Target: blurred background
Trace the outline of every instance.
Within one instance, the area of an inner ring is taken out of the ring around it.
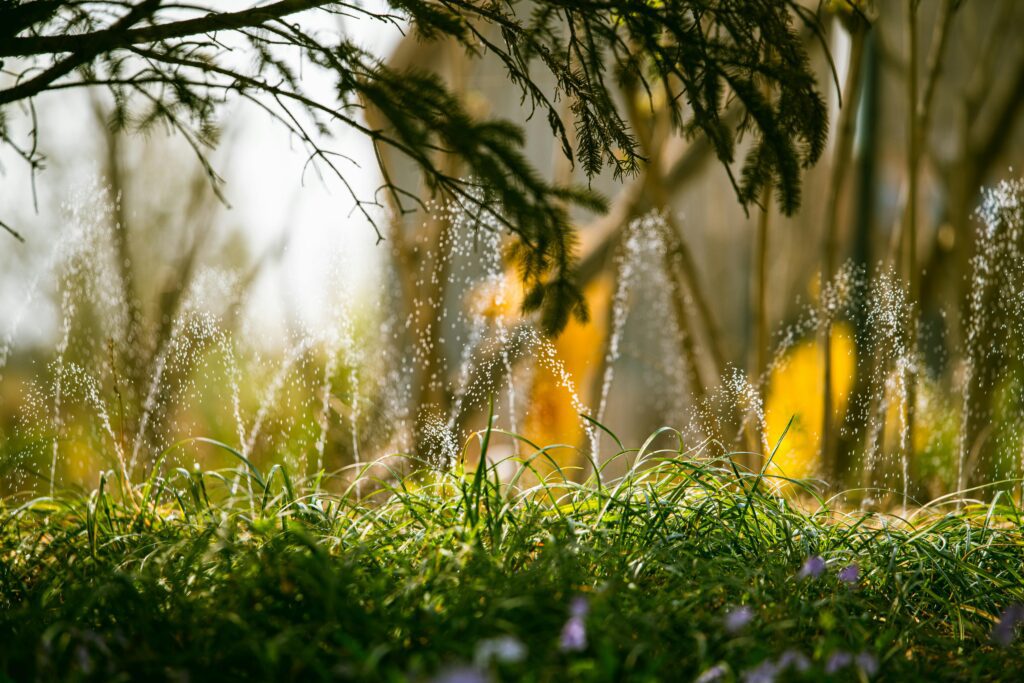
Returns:
[[[984,188],[1019,174],[1024,90],[1024,5],[1013,1],[973,2],[922,0],[912,18],[904,2],[806,4],[821,16],[824,36],[800,26],[831,113],[830,145],[823,159],[805,175],[802,209],[783,217],[770,199],[746,215],[707,143],[673,136],[658,99],[624,86],[619,101],[650,159],[640,178],[592,181],[611,204],[607,215],[578,215],[580,275],[590,309],[590,323],[573,322],[558,339],[544,340],[519,313],[517,276],[502,265],[503,236],[449,206],[397,217],[385,207],[372,227],[331,178],[319,178],[287,133],[249,108],[226,109],[222,144],[211,160],[227,184],[221,200],[185,142],[174,136],[124,137],[108,132],[104,98],[92,93],[46,95],[37,102],[49,168],[32,180],[5,151],[0,201],[27,241],[0,240],[0,444],[4,490],[17,492],[56,478],[63,485],[94,485],[103,467],[146,467],[161,450],[190,435],[220,439],[260,462],[285,462],[308,471],[331,470],[405,451],[442,465],[459,459],[471,430],[483,428],[491,396],[499,424],[535,444],[561,444],[552,459],[585,475],[595,454],[606,460],[619,450],[614,439],[578,416],[584,411],[632,447],[663,425],[678,429],[687,448],[710,455],[741,450],[745,464],[762,466],[788,427],[771,465],[789,477],[827,476],[842,483],[929,494],[1021,474],[1023,396],[1017,338],[1019,261],[1013,248],[980,279],[978,257],[988,223],[974,216]],[[521,122],[534,166],[562,182],[587,182],[555,145],[546,122],[529,116],[497,61],[469,57],[457,46],[354,21],[340,26],[395,67],[434,70],[482,116],[497,115]],[[381,183],[372,148],[357,134],[338,130],[335,144],[354,160],[348,176],[365,197]],[[428,199],[412,168],[384,154],[390,176]],[[207,466],[219,456],[196,446],[173,457]],[[519,453],[525,442],[503,437],[491,457]],[[916,165],[909,158],[911,124],[918,133]],[[911,184],[916,187],[916,210],[907,210]],[[367,108],[368,124],[387,126]]]

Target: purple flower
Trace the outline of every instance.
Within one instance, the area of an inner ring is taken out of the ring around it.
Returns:
[[[564,652],[577,652],[586,649],[587,643],[585,619],[589,611],[589,602],[584,596],[576,596],[570,603],[569,618],[563,627],[560,638],[560,649]]]
[[[1003,647],[1007,647],[1013,642],[1017,625],[1024,622],[1024,605],[1020,604],[1013,604],[1003,611],[998,622],[992,630],[991,637],[994,642]]]
[[[582,617],[575,616],[571,616],[563,627],[560,638],[560,649],[564,652],[577,652],[586,649],[587,645],[587,641],[585,625]]]
[[[797,576],[801,580],[809,578],[818,578],[824,573],[826,566],[824,559],[819,556],[815,555],[807,558]]]
[[[776,664],[769,660],[765,660],[756,667],[743,672],[742,679],[745,683],[774,683],[778,670]]]
[[[857,563],[851,563],[840,570],[838,574],[839,581],[849,584],[855,584],[859,581],[860,569]]]
[[[856,655],[855,660],[856,665],[867,678],[871,678],[877,674],[879,668],[879,664],[877,658],[873,653],[866,651],[862,651]]]
[[[739,607],[731,609],[725,616],[724,621],[725,630],[730,634],[734,634],[740,631],[748,625],[754,619],[754,611],[748,606],[744,605]]]
[[[779,658],[777,664],[779,671],[783,671],[789,668],[793,668],[799,672],[806,672],[810,667],[810,661],[804,654],[796,650],[786,650]]]
[[[853,658],[850,653],[843,651],[835,651],[829,658],[826,663],[825,670],[825,674],[832,675],[849,666],[853,662]]]
[[[715,683],[725,678],[728,672],[727,667],[723,664],[719,663],[703,672],[695,679],[694,683]]]

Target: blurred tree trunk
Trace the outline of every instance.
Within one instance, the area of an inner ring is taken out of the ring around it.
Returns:
[[[842,95],[842,106],[838,123],[832,165],[832,172],[826,206],[820,291],[823,326],[821,341],[824,371],[821,451],[820,456],[825,479],[833,486],[838,485],[847,465],[839,460],[833,432],[835,419],[833,402],[832,341],[833,318],[837,312],[828,310],[826,291],[835,275],[839,237],[839,203],[843,190],[852,152],[859,96],[862,85],[861,78],[865,36],[870,27],[855,13],[847,23],[851,44],[848,69]]]
[[[118,278],[125,309],[125,328],[122,332],[125,349],[125,360],[128,366],[124,369],[131,387],[137,387],[141,382],[142,362],[144,338],[141,327],[142,321],[139,296],[133,266],[134,262],[129,235],[129,221],[124,206],[127,199],[126,179],[121,159],[121,136],[110,129],[106,121],[107,116],[99,102],[94,99],[93,108],[98,127],[105,132],[103,137],[107,151],[105,175],[110,187],[114,224],[111,231],[113,237]]]
[[[871,246],[874,229],[873,217],[876,200],[876,184],[879,99],[881,95],[878,76],[878,61],[877,32],[869,31],[865,37],[859,105],[858,149],[856,155],[856,198],[853,204],[854,212],[851,258],[855,271],[864,274],[863,284],[854,289],[852,310],[855,335],[855,351],[858,361],[854,382],[841,425],[837,432],[837,469],[841,474],[863,455],[870,405],[873,399],[872,379],[877,372],[877,351],[874,347],[874,336],[867,327],[867,299],[873,275]]]
[[[906,508],[911,483],[919,483],[915,443],[919,351],[918,347],[919,305],[919,276],[917,252],[917,227],[918,179],[919,160],[918,156],[920,120],[917,110],[917,22],[918,0],[906,0],[907,16],[908,69],[907,88],[907,209],[905,218],[902,251],[902,271],[907,282],[911,312],[908,323],[908,346],[909,362],[905,370],[905,394],[903,442],[902,449],[909,465],[904,484],[904,494],[903,507]]]

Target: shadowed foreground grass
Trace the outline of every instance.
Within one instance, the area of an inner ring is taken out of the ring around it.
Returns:
[[[279,466],[264,473],[244,462],[237,470],[198,472],[160,466],[148,480],[131,487],[110,477],[89,495],[71,494],[4,506],[0,534],[0,669],[10,680],[626,680],[1019,680],[1024,647],[1011,641],[1015,605],[1024,601],[1024,543],[1019,508],[1007,497],[952,513],[924,507],[910,523],[878,514],[838,513],[819,500],[811,513],[772,493],[772,478],[735,469],[730,462],[695,459],[682,450],[623,450],[632,467],[621,481],[573,483],[555,467],[544,485],[524,485],[554,467],[546,449],[519,460],[519,476],[499,483],[496,468],[378,478],[342,493],[325,493],[326,481],[292,482]],[[476,436],[484,452],[491,433]]]

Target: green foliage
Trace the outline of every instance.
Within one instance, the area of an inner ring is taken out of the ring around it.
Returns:
[[[828,663],[838,652],[865,653],[878,662],[880,680],[1010,680],[1023,645],[1000,648],[989,641],[993,623],[1004,608],[1024,599],[1024,536],[1018,507],[1007,497],[957,513],[923,509],[912,524],[880,515],[846,514],[823,505],[808,513],[769,491],[770,476],[736,469],[728,460],[693,460],[682,447],[657,450],[652,444],[678,435],[663,430],[639,451],[625,450],[613,459],[631,461],[622,480],[577,484],[557,474],[538,486],[523,483],[554,463],[545,449],[518,460],[511,480],[498,479],[498,467],[365,479],[361,498],[345,478],[293,482],[279,465],[264,473],[247,460],[234,470],[201,472],[157,467],[148,480],[136,486],[105,480],[91,494],[68,494],[4,508],[0,530],[0,668],[14,680],[89,680],[229,677],[262,680],[407,680],[473,661],[484,638],[512,635],[529,650],[525,660],[482,664],[496,680],[690,680],[719,664],[730,681],[790,651],[808,659],[807,671],[788,670],[785,680],[867,680],[871,674],[853,664],[829,676]],[[567,653],[558,644],[574,598],[587,599],[586,647]],[[816,555],[828,562],[821,576],[800,578],[802,563]],[[742,605],[750,610],[750,622],[731,629],[724,616]],[[840,580],[838,570],[856,562],[861,571],[853,584]],[[503,435],[483,433],[481,450]]]
[[[792,213],[799,207],[801,171],[819,158],[827,136],[827,112],[810,69],[804,40],[793,27],[800,20],[817,29],[817,18],[799,3],[756,0],[544,0],[538,3],[394,0],[386,11],[321,0],[285,0],[234,12],[194,9],[171,17],[161,0],[143,0],[126,9],[122,2],[7,2],[0,4],[0,58],[16,58],[17,83],[0,90],[0,107],[29,100],[43,92],[74,87],[108,88],[116,104],[111,126],[139,130],[162,124],[186,137],[202,160],[213,183],[220,183],[204,152],[217,142],[217,107],[229,97],[247,98],[270,113],[308,147],[311,161],[329,168],[346,186],[343,155],[323,147],[323,137],[338,124],[360,130],[380,148],[392,148],[411,160],[436,194],[494,214],[519,240],[515,250],[529,294],[528,309],[539,309],[547,331],[561,330],[570,315],[585,316],[584,302],[574,282],[574,235],[567,211],[572,204],[600,211],[603,201],[585,188],[556,187],[539,175],[522,154],[522,130],[506,120],[477,121],[437,77],[413,71],[396,72],[346,37],[325,37],[307,32],[292,16],[305,10],[366,16],[397,25],[408,21],[423,39],[454,39],[472,54],[497,57],[531,109],[542,112],[566,155],[578,161],[589,178],[609,167],[617,179],[637,172],[642,161],[637,141],[615,102],[620,82],[640,83],[648,95],[664,90],[676,130],[708,137],[744,205],[755,203],[765,189],[775,187],[782,211]],[[335,74],[337,101],[320,101],[308,92],[283,51],[284,46],[300,47],[302,58]],[[231,32],[252,58],[247,69],[231,60],[216,32]],[[421,201],[385,176],[383,188],[403,211]],[[391,125],[387,130],[369,128],[358,115],[359,107],[377,107]],[[468,179],[448,176],[438,155],[454,155],[465,163]],[[738,140],[745,134],[752,140],[738,178],[732,176]],[[43,160],[35,151],[16,147],[34,171]],[[564,122],[555,105],[567,97],[574,121]],[[376,200],[352,195],[367,218]],[[726,124],[726,111],[734,107],[740,114],[738,125]],[[555,79],[554,91],[542,87],[542,72]],[[570,144],[566,125],[575,125],[576,149]],[[0,129],[4,143],[16,145],[7,129]]]

